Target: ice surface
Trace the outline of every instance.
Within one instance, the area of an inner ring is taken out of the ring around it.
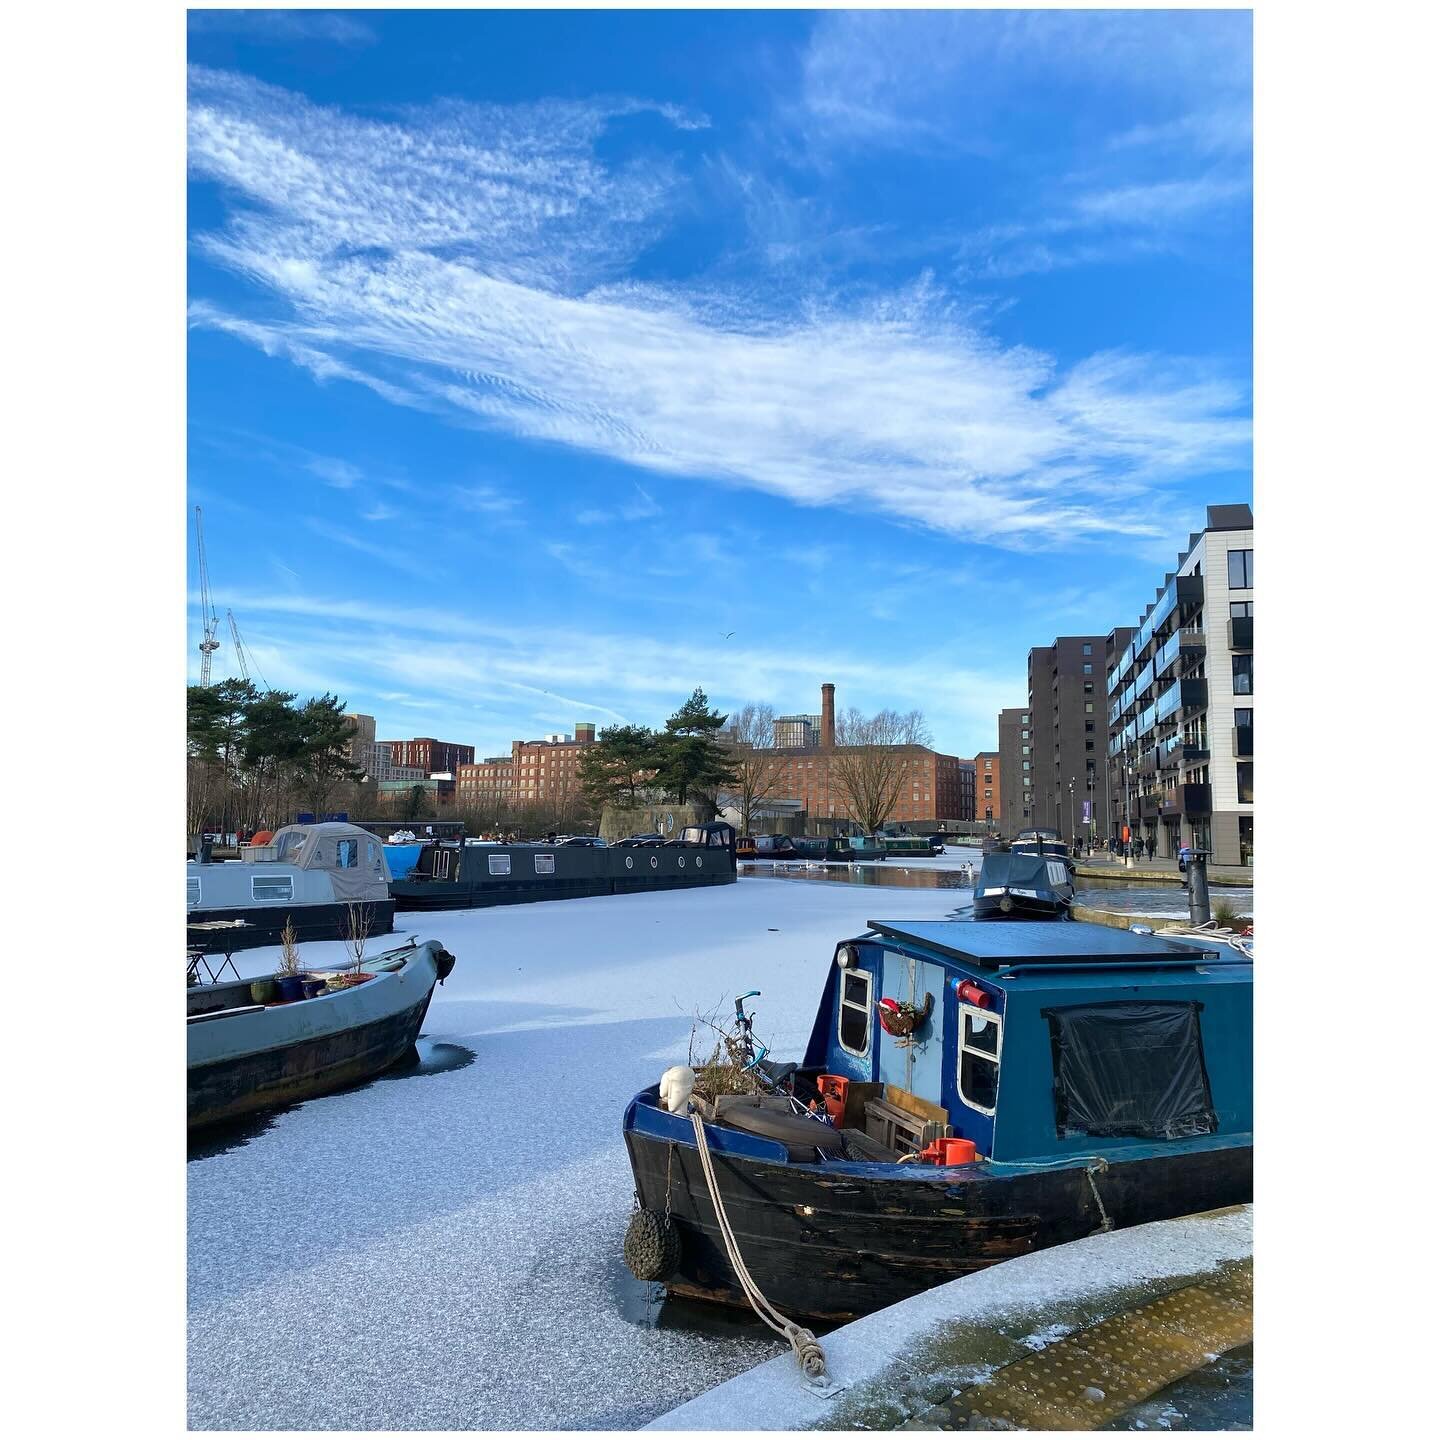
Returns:
[[[620,1127],[627,1100],[686,1054],[693,1009],[729,1008],[734,995],[758,988],[757,1034],[779,1058],[800,1056],[836,940],[862,931],[868,918],[939,919],[969,898],[966,891],[875,891],[747,878],[735,885],[669,894],[622,896],[397,917],[397,934],[372,940],[372,955],[414,933],[439,939],[457,956],[457,968],[431,1004],[424,1035],[476,1052],[470,1066],[374,1084],[290,1109],[248,1143],[189,1163],[189,1420],[194,1429],[632,1428],[781,1351],[767,1331],[714,1334],[643,1326],[622,1317],[618,1289],[632,1184]],[[344,962],[337,942],[302,945],[302,963],[317,967]],[[244,975],[272,972],[278,952],[258,949],[234,957]]]

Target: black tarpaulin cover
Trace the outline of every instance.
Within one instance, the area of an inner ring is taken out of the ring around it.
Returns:
[[[1212,1133],[1218,1128],[1203,1058],[1198,1002],[1114,1002],[1042,1010],[1050,1025],[1055,1072],[1056,1135],[1132,1136],[1163,1139]]]

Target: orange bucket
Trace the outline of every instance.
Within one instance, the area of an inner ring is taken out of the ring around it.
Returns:
[[[946,1138],[941,1143],[943,1154],[940,1164],[948,1166],[972,1163],[977,1159],[977,1150],[974,1142],[963,1138]]]
[[[817,1077],[817,1085],[832,1123],[838,1126],[842,1123],[845,1111],[848,1088],[850,1082],[848,1077],[825,1074]]]

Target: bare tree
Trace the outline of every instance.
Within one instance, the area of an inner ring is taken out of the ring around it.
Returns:
[[[345,922],[342,937],[346,947],[354,959],[354,975],[360,973],[368,941],[374,922],[373,906],[354,900],[346,902]]]
[[[728,726],[719,733],[729,752],[729,761],[736,778],[734,785],[726,792],[739,812],[741,832],[748,834],[764,802],[777,796],[783,777],[783,764],[774,746],[774,713],[772,705],[751,702],[733,713]]]
[[[921,712],[913,710],[903,715],[888,709],[867,718],[853,707],[836,716],[836,748],[831,752],[829,772],[832,787],[847,806],[850,816],[869,834],[881,828],[897,806],[913,764],[920,759],[919,750],[930,745],[932,736]]]

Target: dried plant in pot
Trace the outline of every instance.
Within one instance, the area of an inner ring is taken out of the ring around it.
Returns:
[[[334,990],[344,989],[366,982],[374,977],[361,969],[373,923],[373,910],[371,906],[355,901],[347,902],[341,933],[346,948],[353,960],[353,968],[327,977],[327,988]]]
[[[279,998],[283,1003],[304,999],[304,986],[300,974],[300,962],[296,935],[291,918],[287,916],[286,922],[281,934],[281,953],[276,976],[274,981],[279,993]]]

